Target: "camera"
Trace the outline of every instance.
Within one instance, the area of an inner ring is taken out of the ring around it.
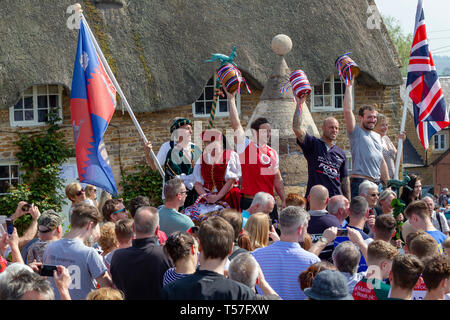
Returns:
[[[344,228],[339,228],[337,231],[337,236],[348,236],[348,230]]]
[[[55,265],[43,265],[40,267],[39,274],[42,276],[46,276],[53,277],[53,271],[58,269],[57,268]]]
[[[27,203],[28,204],[24,204],[21,209],[23,210],[21,211],[29,211],[31,207],[31,205]]]

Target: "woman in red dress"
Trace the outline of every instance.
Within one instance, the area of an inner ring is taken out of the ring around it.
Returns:
[[[209,203],[226,202],[232,208],[240,211],[240,191],[238,187],[239,179],[241,175],[241,167],[238,154],[234,151],[227,148],[224,135],[218,129],[207,129],[202,134],[202,140],[206,143],[202,156],[195,165],[193,174],[195,183],[194,184],[195,189],[200,196],[209,193],[205,200]]]

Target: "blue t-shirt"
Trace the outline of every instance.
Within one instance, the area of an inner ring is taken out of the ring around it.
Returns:
[[[362,253],[361,252],[361,257],[358,270],[357,272],[363,272],[367,270],[368,266],[366,261]],[[346,236],[340,236],[335,238],[334,243],[334,248],[335,248],[342,242],[346,241],[350,241],[350,239]],[[354,229],[360,232],[360,233],[365,241],[371,238],[363,231],[363,230],[356,227],[347,225],[347,227]]]
[[[304,155],[308,163],[308,182],[305,197],[307,197],[312,186],[319,184],[327,188],[329,192],[329,197],[341,194],[341,182],[343,178],[347,176],[346,160],[346,156],[343,150],[342,150],[334,144],[331,148],[322,140],[306,133],[304,140],[302,144],[297,138],[297,143],[302,149]]]
[[[244,228],[246,223],[250,216],[250,213],[248,211],[244,210],[241,212],[243,219],[242,229],[243,228]]]
[[[439,254],[444,254],[442,244],[448,236],[444,235],[441,231],[437,230],[434,231],[427,231],[425,232],[429,234],[437,241],[438,245],[438,250]]]
[[[347,135],[349,136],[352,158],[352,174],[356,174],[371,177],[376,180],[379,180],[381,175],[381,165],[383,157],[382,150],[383,150],[382,145],[381,136],[372,130],[368,131],[363,130],[356,124],[352,133]]]

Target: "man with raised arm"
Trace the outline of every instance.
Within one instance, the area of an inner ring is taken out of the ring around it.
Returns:
[[[381,188],[381,183],[386,185],[389,179],[388,169],[382,153],[382,145],[381,136],[373,130],[377,121],[377,112],[374,106],[370,105],[362,105],[359,110],[358,115],[359,125],[356,124],[356,120],[352,110],[353,105],[352,96],[354,79],[352,79],[346,87],[343,105],[344,117],[347,129],[347,133],[350,143],[352,158],[351,191],[351,197],[359,195],[359,184],[366,180],[374,182]]]
[[[277,151],[267,145],[270,139],[271,129],[268,119],[259,117],[251,123],[252,135],[251,140],[246,137],[238,115],[235,98],[235,94],[231,94],[226,92],[231,123],[235,136],[236,150],[239,155],[240,159],[242,174],[241,197],[240,209],[243,210],[249,208],[255,195],[261,191],[274,195],[274,190],[280,197],[283,209],[286,205],[286,199],[283,182],[279,168],[279,159]],[[278,210],[276,204],[273,210],[270,214],[272,220],[278,219]]]
[[[328,117],[323,121],[321,138],[317,138],[308,134],[305,129],[301,127],[303,118],[299,116],[299,111],[306,98],[303,97],[297,100],[297,106],[293,118],[293,130],[297,138],[297,143],[302,149],[304,155],[308,163],[308,182],[305,197],[308,196],[312,186],[317,185],[323,185],[328,189],[330,198],[336,195],[343,195],[350,200],[350,185],[346,165],[346,156],[343,150],[336,146],[335,142],[339,131],[339,122],[333,117]]]

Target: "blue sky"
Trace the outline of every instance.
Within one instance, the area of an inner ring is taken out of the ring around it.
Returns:
[[[423,5],[425,17],[425,21],[431,52],[433,56],[440,55],[450,56],[450,0],[423,0]],[[417,5],[417,0],[374,0],[378,8],[382,15],[387,15],[392,16],[398,20],[405,34],[412,33],[414,32],[414,24]]]

